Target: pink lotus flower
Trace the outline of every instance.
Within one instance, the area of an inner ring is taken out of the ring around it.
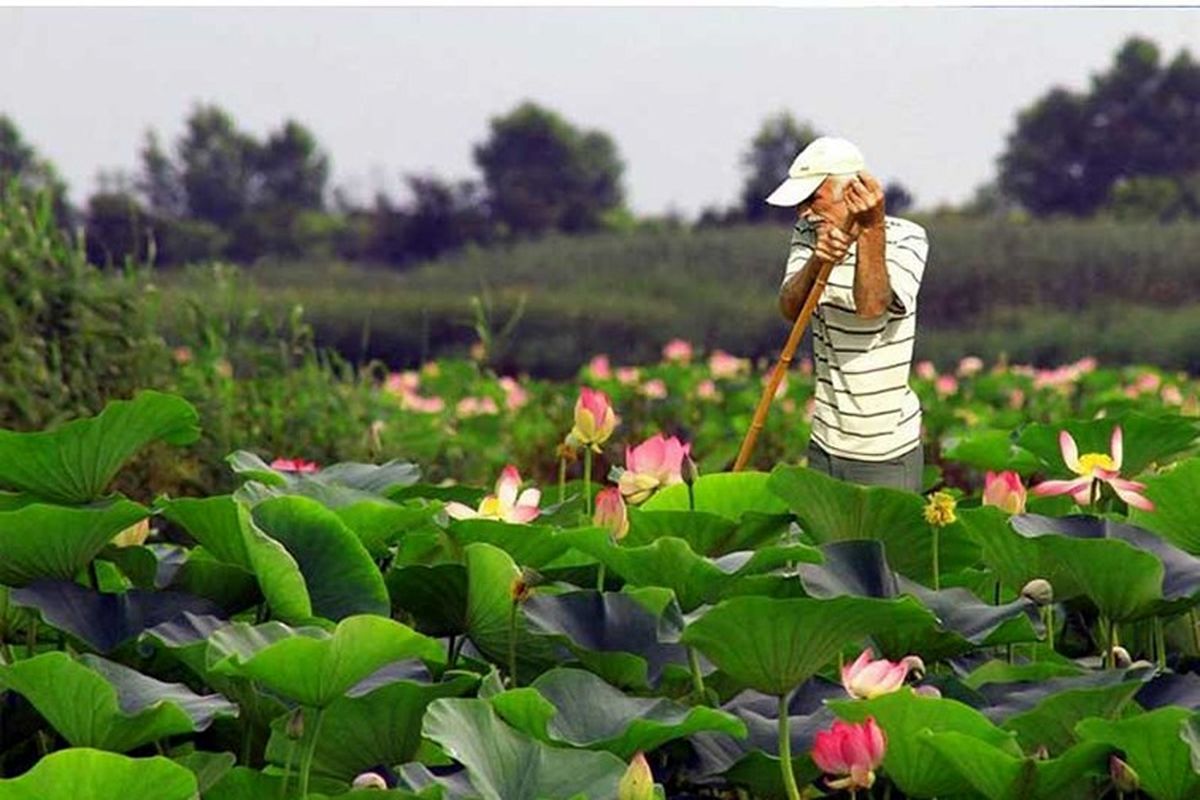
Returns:
[[[886,736],[876,723],[873,717],[868,717],[864,723],[851,724],[841,721],[835,722],[830,730],[817,732],[811,754],[815,764],[828,776],[845,776],[827,782],[830,788],[837,790],[848,788],[854,790],[871,788],[875,781],[875,769],[882,763],[886,749]]]
[[[609,358],[606,354],[598,354],[591,359],[587,368],[593,378],[600,380],[606,380],[612,377]]]
[[[173,357],[176,363],[181,365],[185,365],[189,363],[193,360],[193,355],[191,349],[186,346],[179,346],[173,349]]]
[[[615,540],[619,541],[625,537],[629,530],[629,522],[626,504],[618,488],[609,486],[603,489],[596,496],[596,503],[593,521],[595,525],[608,529]]]
[[[1183,404],[1183,396],[1179,388],[1173,385],[1168,385],[1162,388],[1160,395],[1164,404],[1178,406]]]
[[[942,375],[935,380],[935,390],[940,397],[946,397],[955,394],[958,390],[958,383],[955,377],[950,375]]]
[[[720,379],[734,378],[749,368],[749,364],[747,360],[736,357],[722,350],[716,350],[710,356],[708,362],[709,369],[713,378]]]
[[[873,660],[873,650],[867,647],[853,663],[843,667],[841,671],[841,682],[848,694],[857,699],[869,699],[893,692],[902,686],[910,670],[923,671],[924,665],[919,657],[909,656],[898,662],[892,662],[886,659]]]
[[[310,473],[318,471],[319,467],[315,462],[299,459],[276,458],[270,465],[272,469],[285,472],[306,473]]]
[[[652,399],[662,399],[666,397],[668,393],[667,387],[663,380],[655,378],[644,383],[641,387],[641,392],[646,396]]]
[[[983,367],[983,363],[981,359],[975,356],[966,356],[960,360],[957,371],[957,374],[961,377],[970,377],[980,372]]]
[[[1089,356],[1080,359],[1072,365],[1078,374],[1085,374],[1093,371],[1098,367],[1098,362],[1095,357]]]
[[[419,372],[409,370],[398,373],[394,372],[389,374],[385,385],[388,390],[398,395],[402,395],[407,393],[416,391],[420,382]]]
[[[1070,494],[1079,506],[1091,505],[1094,494],[1098,497],[1100,484],[1107,483],[1121,499],[1131,506],[1147,511],[1154,511],[1154,503],[1140,493],[1145,489],[1145,484],[1120,478],[1119,473],[1123,458],[1123,443],[1121,426],[1114,427],[1111,437],[1109,454],[1089,453],[1080,456],[1076,442],[1067,430],[1060,431],[1059,441],[1062,458],[1067,467],[1080,477],[1070,480],[1057,480],[1045,481],[1032,488],[1034,494],[1040,496]]]
[[[706,400],[714,400],[719,397],[719,393],[714,382],[710,379],[705,379],[697,386],[696,395],[699,399]]]
[[[1009,397],[1009,407],[1012,409],[1019,409],[1023,407],[1026,397],[1025,393],[1020,387],[1011,390]]]
[[[456,406],[456,414],[460,417],[468,417],[484,415],[494,415],[499,413],[499,409],[494,399],[490,397],[464,397]]]
[[[624,385],[630,385],[639,381],[639,370],[635,367],[621,367],[616,370],[617,380]]]
[[[924,380],[931,381],[935,379],[937,375],[937,371],[934,365],[931,361],[925,360],[919,362],[915,365],[915,369],[919,377]]]
[[[1004,471],[997,474],[987,470],[985,478],[985,485],[982,501],[983,505],[995,506],[1002,509],[1010,514],[1017,514],[1024,513],[1026,502],[1026,491],[1018,474],[1014,471]]]
[[[1155,373],[1143,373],[1137,379],[1135,383],[1135,387],[1138,393],[1153,393],[1157,391],[1161,385],[1161,377]]]
[[[619,420],[613,409],[608,396],[603,392],[583,386],[574,408],[574,426],[570,434],[573,440],[581,446],[590,447],[596,452],[600,452],[600,445],[609,439]]]
[[[644,501],[658,488],[682,482],[682,465],[684,457],[690,452],[690,444],[684,444],[674,436],[668,439],[659,433],[637,446],[626,450],[626,467],[617,481],[621,493],[629,503],[638,504]]]
[[[445,408],[445,403],[443,399],[437,396],[429,397],[424,397],[415,393],[403,396],[401,404],[402,408],[422,413],[433,414],[441,413]]]
[[[662,351],[664,359],[668,361],[678,361],[686,363],[691,361],[693,354],[693,349],[690,343],[681,339],[677,338],[670,341],[664,346]]]
[[[520,524],[529,522],[538,517],[540,513],[538,506],[541,496],[540,491],[533,487],[520,492],[521,479],[515,466],[510,464],[505,467],[495,486],[495,493],[486,497],[482,500],[478,509],[472,509],[461,502],[451,502],[446,504],[446,511],[453,519],[491,519]]]
[[[813,370],[813,360],[807,356],[800,359],[798,367],[799,373],[804,376],[808,376],[812,374]]]
[[[499,383],[502,389],[505,393],[505,406],[510,411],[515,411],[524,406],[528,401],[528,393],[516,380],[507,376],[499,378]]]

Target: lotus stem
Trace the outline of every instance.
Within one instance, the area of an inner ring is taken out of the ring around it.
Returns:
[[[88,567],[91,584],[93,589],[98,592],[100,591],[100,581],[95,558],[89,563]]]
[[[792,768],[788,706],[788,693],[779,696],[778,733],[778,749],[783,781],[787,794],[788,800],[797,800],[801,798]]]
[[[603,594],[606,574],[606,564],[601,563],[598,570],[597,585],[597,591]]]
[[[936,526],[932,526],[932,558],[933,580],[933,588],[936,592],[940,590],[940,570],[939,547],[939,528]]]
[[[692,675],[693,689],[699,703],[704,703],[706,699],[706,692],[697,652],[694,648],[689,646],[688,651],[689,666]]]
[[[592,469],[592,459],[593,453],[590,447],[585,449],[584,460],[584,480],[585,502],[585,514],[590,522],[592,515],[591,477]]]
[[[36,655],[36,651],[38,632],[38,617],[31,617],[27,633],[26,649],[28,658],[32,658]]]
[[[517,650],[516,644],[516,618],[518,607],[518,603],[514,599],[510,610],[509,631],[508,664],[510,684],[510,688],[517,688],[517,672],[516,668],[517,660],[516,654]]]
[[[1194,608],[1189,611],[1189,617],[1193,647],[1196,655],[1200,655],[1200,630],[1198,630],[1198,622],[1196,610]]]
[[[1164,624],[1161,616],[1155,616],[1153,620],[1153,637],[1156,661],[1157,666],[1161,670],[1165,669],[1166,665],[1166,650]]]
[[[566,469],[567,467],[566,457],[559,459],[558,486],[558,503],[562,504],[565,500]]]
[[[1098,505],[1100,484],[1099,480],[1093,479],[1090,489],[1090,505],[1093,512],[1098,512],[1097,503]]]
[[[306,798],[308,793],[310,773],[323,719],[324,708],[318,708],[315,714],[314,723],[312,727],[312,735],[306,746],[301,763],[300,786],[300,797]]]
[[[281,800],[285,800],[288,795],[288,789],[290,781],[298,742],[289,738],[288,751],[285,763],[284,773],[279,796]]]
[[[1043,608],[1044,622],[1047,632],[1047,644],[1052,653],[1054,650],[1054,616],[1053,605],[1051,604]]]
[[[462,637],[451,635],[448,650],[448,669],[453,669],[456,665],[461,647]]]
[[[687,488],[689,504],[689,510],[695,512],[695,495],[693,483],[689,482],[687,484]]]
[[[1102,615],[1099,620],[1100,635],[1103,640],[1102,660],[1101,664],[1103,668],[1109,668],[1112,664],[1112,650],[1114,645],[1111,638],[1111,628],[1107,619]]]

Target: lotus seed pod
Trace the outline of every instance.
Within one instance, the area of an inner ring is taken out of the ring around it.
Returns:
[[[1110,777],[1116,789],[1120,792],[1132,793],[1138,791],[1140,787],[1140,779],[1136,771],[1127,763],[1115,755],[1111,755],[1109,762]]]
[[[380,789],[385,790],[388,788],[386,782],[383,777],[376,773],[372,772],[365,772],[355,777],[352,783],[352,788],[358,789],[363,788]]]
[[[1114,666],[1122,669],[1131,667],[1133,663],[1131,656],[1128,651],[1123,647],[1118,645],[1112,648],[1111,653],[1111,660]]]
[[[285,735],[290,739],[294,741],[302,739],[304,735],[305,726],[303,709],[298,707],[288,717],[285,729]]]
[[[1049,581],[1041,578],[1036,578],[1028,582],[1021,590],[1021,596],[1029,600],[1039,606],[1046,606],[1053,603],[1053,588]]]

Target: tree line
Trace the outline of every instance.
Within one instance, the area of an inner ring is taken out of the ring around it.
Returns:
[[[145,135],[134,174],[105,173],[82,208],[72,208],[58,171],[27,142],[12,118],[0,113],[0,179],[49,197],[61,225],[83,231],[89,259],[98,264],[120,263],[129,258],[169,265],[220,258],[246,263],[265,256],[375,261],[402,267],[468,245],[484,246],[553,233],[572,234],[685,224],[675,216],[637,219],[625,203],[624,162],[611,135],[575,125],[553,110],[528,101],[490,120],[486,138],[472,147],[480,180],[450,180],[431,174],[403,174],[404,196],[379,191],[364,205],[330,184],[331,158],[308,127],[290,118],[261,139],[240,129],[230,113],[216,105],[197,105],[186,120],[183,133],[168,147],[153,130]],[[1185,49],[1166,62],[1154,42],[1136,37],[1125,41],[1106,70],[1094,75],[1085,92],[1056,87],[1019,113],[997,164],[997,175],[963,207],[934,210],[967,215],[1094,216],[1165,220],[1200,218],[1200,67]],[[695,225],[710,226],[786,220],[792,212],[764,205],[763,198],[778,184],[796,153],[820,133],[813,125],[784,110],[764,120],[740,157],[744,184],[729,206],[704,208]],[[914,199],[898,180],[887,180],[889,213],[904,213]]]

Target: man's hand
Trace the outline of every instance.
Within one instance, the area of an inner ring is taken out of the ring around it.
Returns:
[[[838,264],[845,258],[849,248],[857,239],[856,233],[847,233],[823,218],[815,217],[810,217],[809,221],[814,225],[816,233],[816,239],[814,247],[814,254],[823,261]]]
[[[853,216],[858,226],[864,230],[882,225],[885,220],[885,208],[884,191],[878,181],[868,173],[864,171],[859,173],[845,186],[844,195],[847,208]]]

